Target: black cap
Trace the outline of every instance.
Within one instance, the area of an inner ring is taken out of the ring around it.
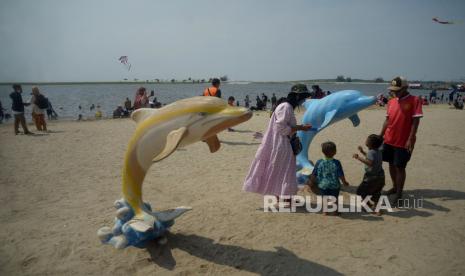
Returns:
[[[300,102],[307,98],[311,96],[311,94],[305,84],[296,84],[291,87],[291,91],[288,94],[288,99],[292,99],[293,98]]]
[[[296,84],[291,87],[291,91],[289,92],[293,93],[292,92],[296,93],[303,92],[307,92],[309,91],[307,86],[304,84]]]
[[[219,85],[220,83],[220,79],[216,78],[215,77],[212,81],[212,85]]]
[[[395,77],[391,82],[391,86],[389,88],[390,91],[398,91],[402,89],[403,88],[407,88],[408,86],[408,80],[401,76],[397,76],[399,77]]]

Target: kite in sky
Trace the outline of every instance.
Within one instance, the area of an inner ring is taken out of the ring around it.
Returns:
[[[128,71],[131,69],[131,65],[128,61],[128,57],[126,56],[122,56],[117,60],[119,60],[121,64],[122,64],[126,67]]]
[[[438,23],[441,24],[456,24],[461,22],[455,21],[445,21],[441,20],[437,17],[433,17],[432,19],[433,21]]]

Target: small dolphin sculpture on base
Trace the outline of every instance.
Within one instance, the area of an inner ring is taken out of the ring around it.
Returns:
[[[107,227],[103,227],[99,229],[97,234],[101,241],[112,245],[116,248],[121,249],[129,245],[139,246],[143,245],[143,241],[151,240],[164,237],[164,235],[174,223],[174,219],[193,208],[187,207],[178,207],[173,209],[157,212],[152,212],[155,219],[151,228],[146,224],[141,224],[137,225],[130,220],[134,218],[134,212],[127,202],[123,199],[119,200],[115,201],[114,206],[117,210],[113,228]],[[145,210],[152,211],[150,204],[144,202]]]
[[[124,248],[128,246],[142,246],[146,241],[164,237],[164,235],[174,223],[175,219],[191,209],[190,207],[179,207],[165,211],[153,212],[150,204],[143,202],[142,197],[142,185],[146,174],[151,165],[162,160],[172,154],[176,149],[202,140],[207,143],[211,152],[216,152],[220,147],[220,142],[216,134],[220,132],[250,119],[252,114],[248,109],[244,108],[229,106],[226,101],[215,97],[194,97],[178,101],[159,109],[137,109],[130,117],[138,123],[135,132],[129,143],[126,153],[122,175],[122,186],[123,198],[115,202],[116,216],[113,228],[105,227],[98,230],[98,236],[103,243],[110,244],[117,248]]]
[[[374,104],[376,100],[374,96],[364,96],[361,92],[354,90],[345,90],[333,93],[321,99],[312,99],[308,100],[303,104],[306,109],[302,119],[302,124],[311,124],[313,128],[308,131],[298,131],[297,134],[302,144],[302,150],[296,157],[297,169],[296,173],[298,184],[306,184],[313,169],[313,165],[309,159],[308,152],[310,145],[315,135],[325,128],[343,119],[348,118],[352,123],[355,128],[361,123],[357,113],[358,112]]]

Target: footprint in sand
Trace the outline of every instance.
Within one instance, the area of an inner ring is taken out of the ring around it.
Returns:
[[[429,145],[434,147],[438,147],[452,151],[464,152],[462,151],[464,150],[460,147],[456,146],[445,145],[435,144],[429,144]]]
[[[23,261],[22,259],[21,265],[24,267],[27,267],[31,265],[32,264],[36,263],[38,260],[38,258],[34,256],[28,256],[30,257],[26,257]]]

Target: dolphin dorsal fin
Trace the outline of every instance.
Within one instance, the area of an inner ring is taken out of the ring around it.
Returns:
[[[172,154],[177,148],[179,144],[185,136],[187,133],[187,129],[186,127],[182,127],[180,128],[172,131],[167,135],[166,139],[166,143],[164,149],[161,151],[162,152],[152,159],[153,162],[158,162]]]
[[[148,108],[142,108],[135,110],[131,115],[131,119],[135,121],[137,123],[139,123],[146,119],[148,117],[158,111],[156,109]]]

